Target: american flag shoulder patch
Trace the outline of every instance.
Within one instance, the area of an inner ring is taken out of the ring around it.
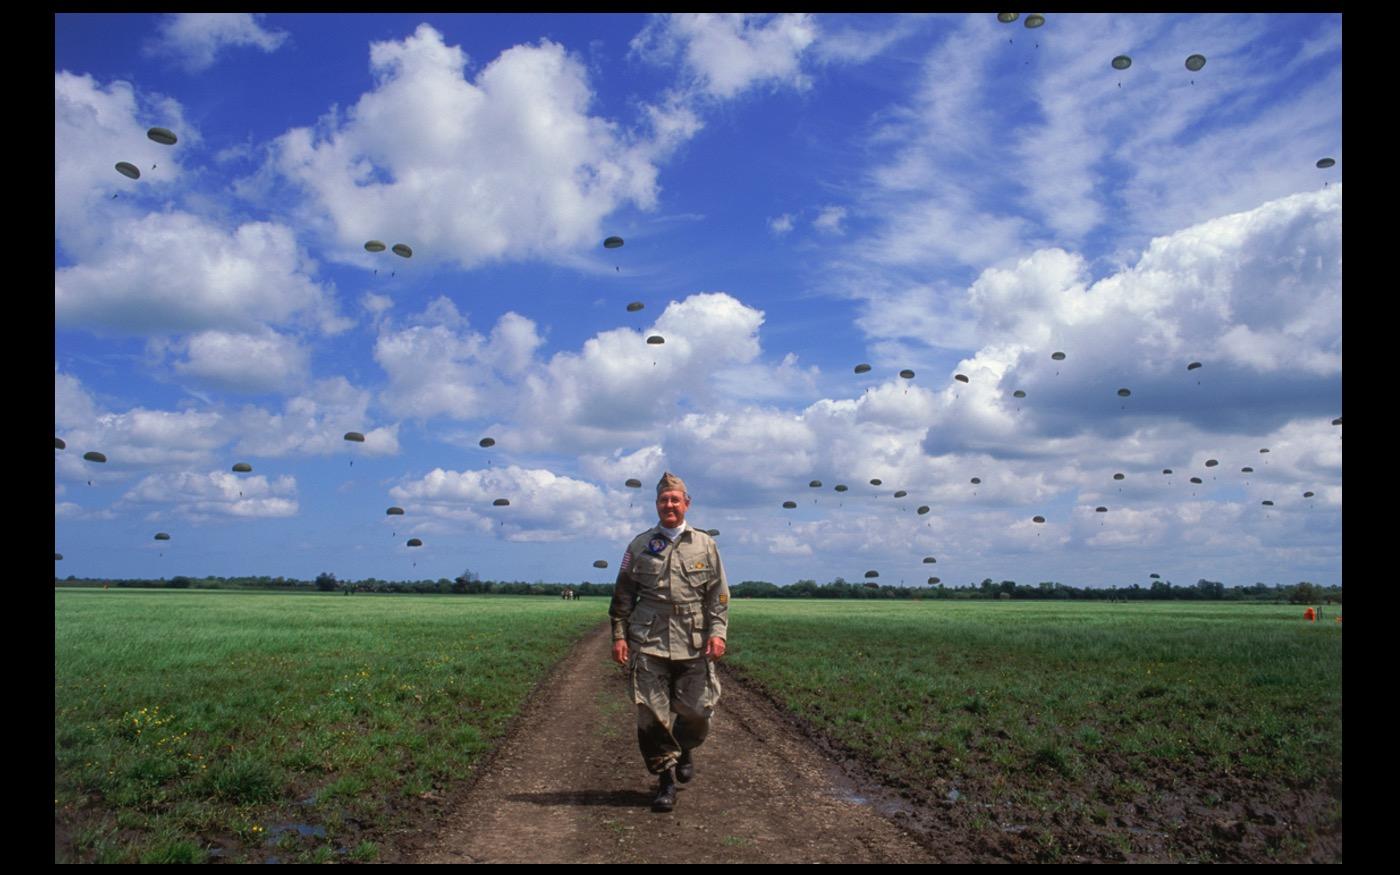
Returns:
[[[630,550],[626,550],[623,556],[620,565],[620,569],[625,572],[630,566],[632,559],[632,554]]]

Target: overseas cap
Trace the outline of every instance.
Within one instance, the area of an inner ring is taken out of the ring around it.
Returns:
[[[660,496],[663,492],[677,490],[688,495],[684,482],[680,478],[669,472],[665,472],[657,485],[657,495]]]

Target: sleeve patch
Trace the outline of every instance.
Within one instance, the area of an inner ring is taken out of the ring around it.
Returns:
[[[632,554],[630,549],[625,551],[620,564],[620,570],[625,571],[629,569],[632,559]]]

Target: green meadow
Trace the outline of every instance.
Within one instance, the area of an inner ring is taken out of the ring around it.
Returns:
[[[606,601],[497,596],[394,596],[198,591],[59,590],[55,591],[55,781],[56,859],[86,862],[137,862],[374,860],[380,857],[385,836],[410,824],[415,801],[461,782],[499,738],[533,686],[583,632],[605,618]]]
[[[1302,606],[1165,602],[1127,604],[981,601],[905,603],[753,600],[732,605],[730,662],[739,674],[896,785],[911,788],[919,799],[943,800],[948,792],[976,805],[1016,804],[1092,823],[1112,823],[1115,812],[1151,805],[1153,794],[1178,793],[1227,820],[1245,810],[1225,811],[1232,794],[1310,791],[1335,800],[1316,827],[1339,830],[1342,765],[1342,631],[1339,608],[1325,608],[1321,622],[1305,621]]]
[[[458,788],[502,735],[531,689],[585,631],[604,620],[607,600],[488,595],[466,596],[60,589],[55,592],[55,783],[56,859],[77,862],[380,861],[396,833],[422,826],[431,804]],[[728,664],[819,734],[925,806],[953,797],[968,812],[1010,811],[1045,824],[1046,859],[1055,859],[1055,837],[1081,831],[1097,859],[1132,859],[1134,833],[1150,834],[1161,818],[1210,824],[1273,816],[1271,804],[1308,794],[1323,799],[1305,829],[1341,839],[1341,628],[1331,607],[1317,624],[1305,622],[1300,607],[1261,604],[790,600],[732,601]],[[1310,838],[1305,834],[1267,851],[1279,859],[1300,859]],[[1186,859],[1228,859],[1207,834]],[[974,814],[968,826],[992,829],[993,815]],[[1279,808],[1278,821],[1301,816]]]

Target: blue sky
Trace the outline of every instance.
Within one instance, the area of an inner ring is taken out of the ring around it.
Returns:
[[[1341,318],[1341,15],[1049,15],[1037,30],[980,15],[68,15],[55,16],[55,436],[55,542],[60,576],[278,575],[431,580],[472,570],[489,580],[610,580],[627,539],[654,522],[654,485],[665,469],[687,480],[693,524],[717,530],[730,581],[860,580],[872,568],[888,583],[1056,580],[1080,586],[1210,580],[1341,583]],[[365,251],[369,239],[411,246],[411,258]],[[145,136],[153,125],[177,133],[173,147]],[[115,172],[120,160],[142,170],[136,181]]]

